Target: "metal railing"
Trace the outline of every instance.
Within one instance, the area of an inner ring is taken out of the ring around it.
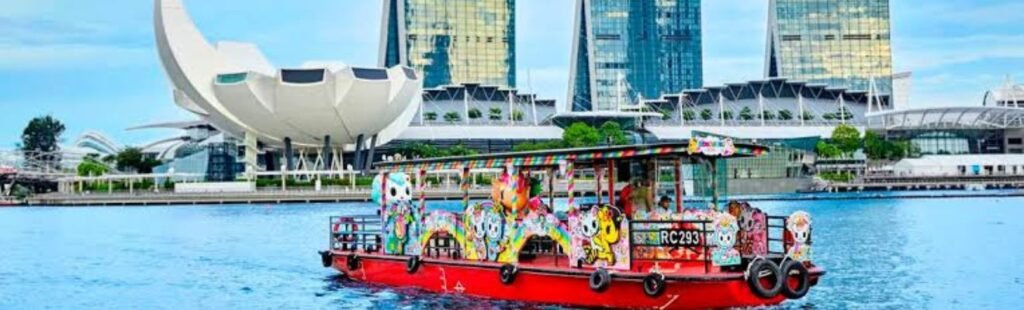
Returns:
[[[352,251],[364,250],[367,253],[380,251],[382,244],[382,223],[380,217],[375,215],[361,215],[357,216],[334,216],[330,217],[329,222],[330,235],[329,236],[329,248],[333,250]]]

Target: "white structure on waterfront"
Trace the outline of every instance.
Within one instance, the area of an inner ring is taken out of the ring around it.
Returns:
[[[1016,84],[1011,76],[1007,76],[1004,82],[1001,86],[986,93],[983,102],[983,106],[991,106],[1015,108],[1024,108],[1024,85]]]
[[[249,43],[223,42],[213,45],[209,44],[190,19],[180,0],[156,0],[154,19],[159,57],[174,87],[174,99],[179,106],[197,115],[221,131],[243,141],[248,172],[255,167],[259,144],[273,148],[285,148],[289,154],[293,144],[300,152],[310,149],[327,151],[328,155],[338,148],[359,148],[372,137],[370,144],[382,145],[397,137],[411,122],[421,99],[422,83],[416,72],[406,67],[394,67],[389,69],[353,67],[337,63],[310,63],[295,69],[275,69],[255,46]]]
[[[904,159],[893,165],[893,172],[896,176],[907,177],[925,177],[940,176],[944,177],[967,176],[1024,176],[1024,155],[1016,154],[988,154],[984,155],[960,155],[926,156],[920,158]]]

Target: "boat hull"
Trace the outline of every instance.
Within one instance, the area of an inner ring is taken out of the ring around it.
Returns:
[[[533,303],[588,307],[684,309],[697,309],[775,305],[786,300],[781,295],[770,299],[763,299],[752,294],[741,274],[704,275],[692,277],[666,276],[666,287],[663,293],[653,298],[645,294],[642,285],[643,274],[631,273],[613,273],[611,282],[603,292],[596,292],[589,287],[589,271],[564,267],[560,268],[520,267],[513,282],[506,285],[501,282],[499,274],[500,265],[489,263],[424,259],[414,273],[407,272],[407,257],[366,254],[359,255],[358,269],[349,270],[347,254],[334,252],[332,256],[332,267],[356,281],[399,287],[414,287],[432,292],[446,294],[459,294],[487,298]],[[816,269],[811,271],[812,283],[816,283],[823,272]]]

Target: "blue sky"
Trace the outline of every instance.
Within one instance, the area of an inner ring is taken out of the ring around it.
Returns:
[[[101,131],[126,144],[142,144],[173,132],[149,131],[126,132],[124,128],[147,123],[192,118],[172,104],[169,87],[154,50],[151,0],[0,0],[0,149],[14,147],[26,122],[33,116],[51,114],[64,121],[69,129],[64,138],[68,143],[85,130]],[[894,0],[892,4],[894,57],[896,71],[914,71],[912,106],[979,105],[984,91],[1000,85],[1007,74],[1024,81],[1024,25],[1020,18],[1024,2],[1011,0]],[[357,65],[376,65],[381,3],[374,0],[314,0],[292,1],[253,0],[215,1],[184,0],[189,11],[210,41],[230,40],[255,42],[277,66],[294,66],[309,60],[338,60]],[[763,74],[766,0],[705,0],[704,5],[705,83],[711,85],[761,78]],[[520,85],[526,87],[530,75],[533,89],[544,97],[565,100],[570,54],[573,0],[518,0],[517,45]]]

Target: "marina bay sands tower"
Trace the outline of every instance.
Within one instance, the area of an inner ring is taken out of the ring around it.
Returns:
[[[468,83],[513,88],[516,82],[515,33],[515,0],[385,0],[379,66],[386,67],[401,65],[411,67],[424,74],[424,88]]]
[[[766,56],[766,76],[792,79],[856,91],[871,91],[873,80],[876,93],[889,94],[892,88],[892,59],[890,13],[889,0],[862,0],[850,1],[820,0],[770,0]]]

